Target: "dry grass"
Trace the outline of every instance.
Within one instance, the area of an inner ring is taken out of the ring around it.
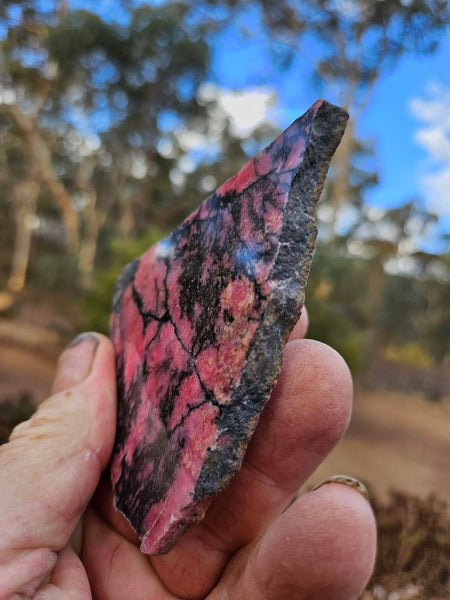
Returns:
[[[392,492],[389,501],[383,504],[373,503],[377,518],[379,542],[376,569],[366,591],[360,600],[448,600],[450,596],[450,524],[446,504],[432,496],[424,500],[401,492]]]

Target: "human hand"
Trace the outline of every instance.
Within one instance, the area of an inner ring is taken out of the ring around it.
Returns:
[[[13,432],[10,442],[0,448],[0,599],[20,598],[84,600],[93,596],[100,600],[173,600],[177,598],[207,598],[211,600],[282,600],[286,599],[349,600],[357,598],[371,574],[375,552],[375,523],[367,501],[351,487],[330,483],[291,502],[295,492],[342,436],[349,418],[352,392],[351,378],[345,363],[332,349],[317,342],[302,339],[306,325],[302,317],[286,347],[282,372],[246,453],[243,466],[227,490],[216,497],[203,521],[190,528],[167,555],[149,558],[139,551],[137,538],[125,519],[114,510],[108,476],[99,479],[109,460],[115,432],[115,382],[113,350],[107,337],[89,334],[77,339],[62,355],[54,384],[54,395],[41,405],[37,413]],[[75,539],[81,560],[68,542],[79,522]]]

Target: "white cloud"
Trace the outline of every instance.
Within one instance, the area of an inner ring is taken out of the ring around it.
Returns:
[[[446,129],[450,128],[450,115],[449,111],[450,101],[450,88],[447,88],[438,82],[430,82],[427,87],[427,92],[428,98],[413,98],[411,101],[411,109],[414,115],[421,120],[433,124],[438,122],[442,124]]]
[[[207,125],[205,130],[195,130],[180,126],[174,129],[174,133],[180,146],[186,154],[178,162],[177,166],[182,173],[188,173],[192,171],[199,160],[205,159],[214,160],[220,152],[224,131],[228,122],[232,133],[239,138],[249,138],[255,129],[264,123],[275,124],[277,119],[276,107],[277,99],[276,93],[272,88],[260,87],[245,88],[240,91],[233,91],[216,85],[210,82],[205,82],[200,87],[198,93],[198,101],[206,106],[207,114]],[[174,147],[170,139],[165,137],[160,143],[157,150],[166,156],[173,156]],[[205,191],[211,191],[211,181],[205,178],[204,185]]]
[[[264,88],[260,88],[239,92],[225,92],[220,99],[221,105],[232,121],[233,132],[240,136],[246,136],[265,121],[270,119],[270,109],[274,106],[275,94],[271,91]]]
[[[420,185],[429,209],[441,216],[450,213],[450,88],[436,82],[431,82],[427,88],[427,98],[413,98],[410,104],[411,112],[419,120],[424,124],[415,132],[414,139],[426,152],[428,156],[420,177]]]
[[[431,126],[427,128],[422,128],[417,131],[414,137],[415,141],[425,148],[432,157],[438,161],[450,161],[450,137],[443,127]]]
[[[423,188],[425,193],[431,200],[431,208],[439,215],[450,213],[450,161],[449,164],[433,173],[423,176]]]
[[[225,125],[224,118],[228,118],[231,124],[232,133],[240,137],[245,137],[251,134],[255,129],[266,121],[274,123],[274,110],[277,100],[276,92],[272,88],[262,87],[252,87],[237,91],[221,88],[207,81],[200,87],[199,94],[200,101],[208,102],[213,101],[217,102],[213,117],[222,127]]]

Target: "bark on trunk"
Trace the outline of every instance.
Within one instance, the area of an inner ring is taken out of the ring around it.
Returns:
[[[8,288],[11,292],[18,293],[24,288],[29,263],[31,242],[34,222],[35,218],[36,202],[39,191],[39,184],[34,181],[27,181],[16,184],[14,191],[14,206],[16,231],[10,273],[8,281]]]
[[[22,134],[30,159],[33,163],[32,170],[37,173],[40,179],[48,188],[61,215],[66,235],[67,246],[70,252],[76,254],[79,247],[79,216],[73,208],[70,195],[64,186],[57,177],[53,169],[50,151],[37,126],[35,118],[29,116],[25,114],[15,105],[9,105],[5,107]]]
[[[332,216],[330,226],[330,234],[334,237],[338,213],[340,207],[348,197],[349,187],[349,178],[351,158],[354,150],[353,123],[350,120],[346,131],[338,148],[334,157],[334,164],[335,174],[331,191],[330,200],[332,211]]]
[[[81,277],[81,283],[84,289],[88,289],[92,287],[93,281],[92,277],[94,269],[97,247],[97,243],[100,226],[99,217],[96,208],[97,194],[92,188],[88,193],[88,202],[83,212],[85,219],[85,230],[80,245],[79,257],[78,264]]]

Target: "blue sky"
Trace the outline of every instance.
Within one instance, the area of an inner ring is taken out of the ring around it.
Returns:
[[[375,167],[379,170],[380,184],[367,193],[367,200],[378,206],[396,206],[415,197],[431,195],[432,191],[426,189],[424,179],[436,170],[450,166],[450,155],[446,161],[434,160],[429,148],[425,148],[416,138],[419,130],[427,125],[420,117],[420,111],[413,101],[420,99],[428,104],[439,101],[447,102],[450,91],[450,35],[443,38],[437,53],[430,55],[404,55],[391,70],[382,74],[376,84],[366,110],[361,116],[357,130],[361,137],[374,140],[376,149]],[[248,87],[260,86],[275,90],[279,97],[278,109],[272,113],[282,127],[286,126],[309,106],[319,95],[335,102],[332,92],[323,88],[319,89],[304,74],[309,68],[310,57],[299,57],[288,77],[279,74],[275,67],[262,61],[262,45],[257,35],[244,45],[241,40],[225,36],[213,43],[214,53],[212,79],[224,88],[244,89]],[[450,188],[447,189],[447,197],[433,202],[428,197],[428,204],[444,218],[447,225],[450,208]],[[450,128],[447,123],[442,123],[442,134],[450,146]],[[450,105],[445,104],[450,112]]]
[[[447,102],[443,97],[450,92],[450,37],[447,37],[436,54],[429,56],[404,56],[393,70],[382,77],[376,87],[374,95],[362,120],[360,130],[362,134],[375,138],[381,179],[380,186],[372,191],[370,198],[375,202],[395,205],[401,201],[428,192],[424,188],[423,178],[437,168],[430,153],[417,138],[418,131],[422,129],[426,123],[420,116],[420,107],[414,108],[418,99],[429,104],[441,100]],[[450,188],[448,188],[446,208],[440,205],[433,208],[440,210],[441,214],[450,212]],[[447,123],[441,124],[450,145],[450,130]],[[447,109],[450,118],[450,105],[446,104]],[[450,164],[449,156],[446,165]]]
[[[392,69],[381,74],[367,107],[359,120],[357,130],[360,136],[375,141],[376,155],[373,165],[379,172],[380,184],[367,192],[366,201],[378,207],[397,206],[416,197],[440,217],[438,230],[450,232],[450,34],[441,40],[438,51],[430,55],[404,55]],[[261,93],[276,94],[277,102],[266,114],[281,128],[286,126],[304,111],[320,96],[336,102],[331,90],[316,88],[308,74],[315,58],[313,45],[295,60],[288,76],[280,70],[264,51],[263,32],[257,16],[248,11],[240,24],[248,26],[251,36],[242,39],[231,26],[224,34],[211,37],[212,57],[212,68],[208,79],[218,87],[243,93],[258,88]],[[97,0],[96,9],[106,18],[122,20],[115,0]],[[71,6],[93,9],[90,0],[71,0]]]

